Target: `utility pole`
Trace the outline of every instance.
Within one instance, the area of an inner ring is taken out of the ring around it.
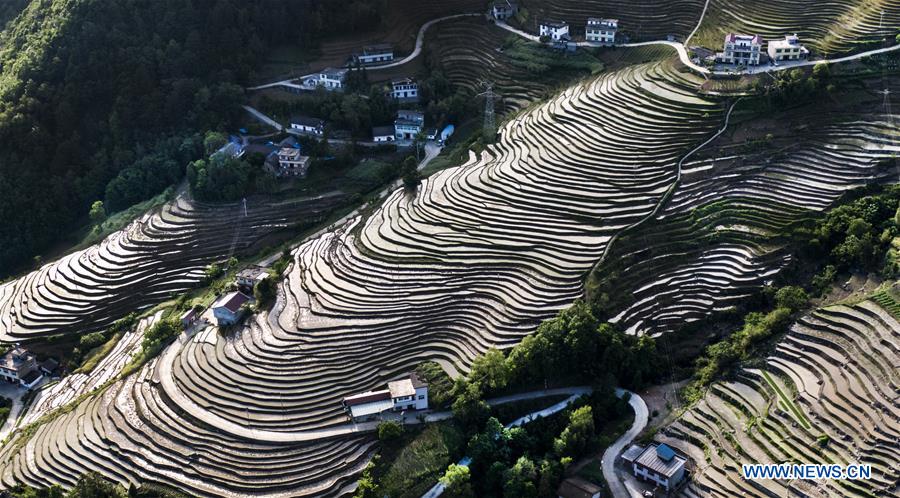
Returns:
[[[245,219],[248,215],[247,204],[246,198],[244,198],[242,199],[244,215]]]

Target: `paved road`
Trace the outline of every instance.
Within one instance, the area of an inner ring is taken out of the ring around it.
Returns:
[[[617,475],[615,469],[615,462],[617,457],[627,445],[631,444],[635,437],[643,431],[648,421],[648,409],[646,404],[640,396],[632,392],[617,388],[616,395],[621,398],[626,392],[630,394],[629,404],[635,413],[635,417],[631,428],[604,451],[601,462],[604,478],[607,482],[614,498],[630,498],[632,495]]]
[[[0,428],[0,441],[3,441],[12,431],[18,423],[21,412],[23,408],[23,404],[22,399],[28,391],[20,387],[18,383],[14,384],[3,382],[0,385],[0,395],[9,398],[12,403],[9,415]]]
[[[832,64],[853,61],[869,56],[900,50],[900,44],[889,47],[881,48],[843,57],[831,59],[809,60],[792,63],[782,63],[777,66],[763,65],[752,67],[742,71],[728,70],[712,70],[694,63],[690,58],[687,50],[683,43],[664,40],[654,40],[652,41],[618,44],[617,47],[629,48],[653,45],[667,45],[676,50],[682,63],[691,69],[703,75],[724,75],[769,73],[783,71],[800,67],[805,67],[823,64]],[[504,22],[498,21],[495,23],[499,27],[531,41],[539,42],[539,37],[510,26]],[[605,45],[595,42],[583,41],[576,44],[581,47],[601,47]],[[693,36],[694,32],[689,35]]]
[[[488,404],[492,406],[511,402],[563,394],[571,394],[564,400],[544,409],[536,411],[515,420],[504,427],[509,428],[518,427],[541,417],[546,417],[561,411],[578,398],[591,393],[591,387],[580,387],[551,389],[535,391],[502,397],[488,400]],[[442,495],[445,489],[444,485],[439,482],[423,494],[421,498],[436,498]],[[465,456],[456,464],[467,467],[471,462],[471,457]]]
[[[275,128],[278,132],[284,131],[284,127],[279,123],[275,120],[258,110],[248,105],[243,105],[242,107],[255,118],[261,122],[271,127]]]

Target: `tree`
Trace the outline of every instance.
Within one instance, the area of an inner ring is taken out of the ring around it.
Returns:
[[[378,426],[377,431],[379,440],[383,443],[392,442],[400,438],[404,431],[403,425],[396,421],[390,420],[381,422]]]
[[[554,442],[554,451],[561,456],[566,456],[579,457],[583,455],[595,433],[595,429],[592,410],[591,406],[584,406],[573,411],[570,415],[570,419],[568,425]]]
[[[476,358],[473,363],[468,377],[471,381],[476,382],[483,388],[493,391],[497,391],[504,388],[509,381],[511,373],[509,366],[503,353],[497,349],[492,347],[482,355]]]
[[[775,299],[777,306],[789,309],[791,312],[795,312],[803,308],[808,303],[808,295],[801,287],[793,286],[786,286],[779,289],[775,295]]]
[[[228,140],[227,136],[223,132],[209,131],[205,134],[203,142],[204,151],[207,156],[211,155],[227,144]]]
[[[106,219],[107,215],[103,202],[99,200],[92,203],[89,213],[89,217],[92,223],[96,226],[101,224]]]
[[[261,308],[264,307],[274,299],[277,293],[277,285],[274,278],[270,275],[269,277],[263,279],[256,284],[254,288],[254,296],[257,302],[257,306]]]
[[[503,494],[504,498],[535,498],[537,495],[537,489],[535,485],[537,474],[535,465],[527,456],[521,456],[512,467],[505,473],[505,480],[503,488]]]
[[[418,164],[413,156],[409,156],[404,161],[402,165],[402,179],[404,187],[408,190],[413,191],[417,188],[421,181],[421,177],[418,168]]]
[[[470,482],[471,477],[469,467],[456,464],[451,464],[447,469],[445,473],[440,479],[441,484],[445,485],[444,495],[450,498],[473,498],[475,495]]]
[[[456,398],[452,405],[453,416],[464,426],[470,428],[479,427],[488,417],[490,412],[490,408],[485,401],[481,400],[481,392],[477,384],[463,381],[462,387],[455,389],[458,393]]]

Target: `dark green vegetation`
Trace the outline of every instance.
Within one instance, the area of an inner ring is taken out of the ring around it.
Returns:
[[[506,353],[493,349],[475,360],[468,375],[452,383],[436,364],[426,363],[417,370],[429,384],[432,406],[452,406],[454,418],[439,428],[430,427],[410,441],[412,435],[402,434],[402,427],[389,423],[380,424],[378,434],[383,444],[382,457],[367,469],[356,496],[360,498],[388,496],[393,497],[419,496],[433,484],[440,472],[463,454],[473,458],[468,472],[453,465],[442,479],[452,484],[449,496],[552,497],[570,464],[607,446],[625,429],[632,415],[626,399],[616,398],[613,386],[623,385],[636,389],[658,378],[658,356],[653,338],[628,336],[596,318],[585,303],[579,302],[552,319],[541,324],[536,331]],[[484,400],[495,396],[556,386],[585,385],[594,385],[594,394],[577,400],[563,411],[550,417],[537,419],[519,428],[505,429],[502,424],[556,403],[569,396],[552,396],[490,407]],[[462,447],[460,440],[469,442]]]
[[[173,490],[153,485],[145,485],[140,488],[131,487],[127,489],[104,479],[101,475],[93,473],[83,475],[71,490],[67,491],[58,486],[47,488],[37,489],[22,485],[7,491],[8,495],[13,498],[187,498],[184,494]]]
[[[0,30],[1,32],[5,24],[17,16],[25,7],[28,3],[29,0],[5,0],[0,3]]]
[[[773,287],[764,287],[757,300],[750,301],[742,326],[724,339],[709,346],[696,362],[692,381],[685,389],[685,398],[689,401],[699,400],[708,386],[715,380],[737,368],[740,364],[762,356],[786,330],[798,311],[804,311],[808,303],[807,291],[817,298],[829,291],[838,275],[850,272],[875,273],[886,279],[896,279],[899,261],[893,248],[900,231],[900,187],[890,186],[867,195],[860,191],[850,195],[851,199],[831,210],[820,219],[807,221],[794,227],[791,233],[793,252],[798,255],[797,262],[783,273],[779,280],[794,283],[777,289]],[[882,293],[881,298],[890,310],[889,294]]]
[[[200,4],[183,0],[165,2],[78,0],[33,0],[18,18],[0,35],[0,193],[0,266],[7,275],[69,233],[61,229],[86,222],[90,204],[104,198],[108,210],[115,211],[156,194],[181,177],[188,161],[200,158],[200,130],[228,130],[243,113],[239,106],[243,93],[241,88],[253,75],[258,61],[268,47],[289,42],[300,47],[315,47],[331,26],[323,20],[341,17],[343,26],[372,26],[384,1],[359,0],[347,5],[305,0],[290,2],[271,0],[249,3],[232,0],[215,0]]]

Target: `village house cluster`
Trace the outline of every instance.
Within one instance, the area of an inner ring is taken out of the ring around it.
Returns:
[[[715,61],[719,63],[747,66],[755,66],[767,61],[773,63],[804,60],[809,57],[809,50],[800,43],[799,37],[795,34],[786,36],[782,39],[765,42],[760,35],[754,35],[730,33],[725,36],[723,47],[723,51],[715,54]],[[765,51],[763,47],[765,43],[767,45]]]

